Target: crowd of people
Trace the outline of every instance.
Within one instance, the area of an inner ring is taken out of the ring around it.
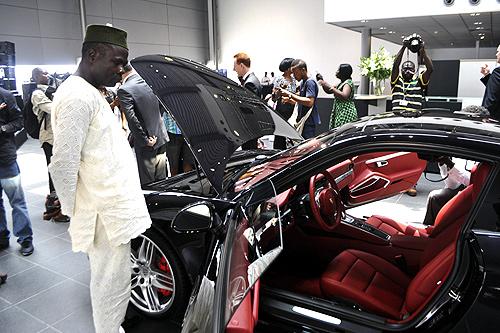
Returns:
[[[44,218],[60,223],[71,222],[69,228],[73,251],[82,251],[88,255],[91,273],[90,291],[96,332],[116,332],[120,330],[130,296],[130,241],[150,227],[151,221],[140,185],[166,178],[170,169],[170,175],[193,170],[195,162],[179,128],[172,117],[165,111],[150,88],[128,63],[127,32],[113,27],[92,24],[87,29],[82,48],[82,58],[76,72],[55,88],[49,85],[48,73],[40,68],[33,69],[32,78],[36,86],[29,99],[39,122],[39,140],[47,161],[49,178]],[[336,73],[339,84],[330,84],[319,74],[314,78],[309,74],[307,64],[303,59],[284,58],[278,66],[282,75],[261,80],[251,71],[251,59],[245,52],[234,54],[234,69],[242,86],[271,105],[279,115],[288,120],[296,113],[295,126],[305,139],[316,136],[316,128],[321,122],[317,104],[319,87],[335,98],[329,121],[331,129],[356,120],[358,116],[354,102],[354,88],[351,64],[341,64]],[[0,88],[0,192],[4,191],[12,207],[13,233],[20,245],[20,253],[26,257],[34,252],[33,233],[20,178],[14,133],[23,128],[23,115],[11,92]],[[423,44],[416,52],[427,69],[420,74],[414,63],[406,61],[400,66],[405,50],[411,46],[408,37],[396,57],[391,77],[393,110],[402,113],[422,110],[422,92],[429,82],[433,67]],[[483,105],[496,120],[500,115],[500,67],[491,71],[485,66],[482,70],[486,87]],[[460,181],[453,182],[450,176],[445,190],[433,195],[433,205],[426,222],[431,225],[441,202],[460,191]],[[10,236],[2,197],[0,197],[0,251],[9,247]],[[443,175],[456,173],[454,162],[443,157],[439,164]],[[286,139],[277,137],[274,142],[274,149],[286,149]],[[259,141],[253,140],[243,144],[242,149],[256,149]],[[269,94],[263,94],[263,85],[273,85]],[[4,283],[8,276],[0,271],[0,284]],[[500,45],[497,52],[497,62],[500,62]]]

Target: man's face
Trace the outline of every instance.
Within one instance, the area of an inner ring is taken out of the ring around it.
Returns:
[[[238,77],[242,77],[246,72],[246,66],[242,63],[238,64],[236,59],[234,59],[233,70],[237,73]]]
[[[410,81],[413,77],[415,73],[415,65],[411,62],[407,62],[403,63],[401,71],[402,76],[405,81]]]
[[[122,47],[114,45],[106,45],[105,47],[101,48],[92,64],[94,77],[97,84],[105,86],[113,86],[121,80],[121,75],[123,71],[123,66],[127,64],[128,50]]]
[[[497,63],[500,63],[500,44],[497,49],[496,56]]]
[[[35,79],[37,84],[49,85],[49,77],[48,73],[44,70],[43,69],[39,69],[36,73]]]
[[[304,77],[305,73],[305,69],[304,68],[300,68],[296,66],[295,66],[291,68],[292,72],[292,73],[294,77],[297,81],[301,81]]]

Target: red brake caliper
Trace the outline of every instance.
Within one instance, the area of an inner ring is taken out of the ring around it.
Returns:
[[[165,258],[163,257],[162,256],[158,264],[158,267],[161,271],[171,274],[171,271],[169,266]],[[172,291],[164,289],[159,288],[158,291],[163,295],[168,297],[169,296],[172,294]]]

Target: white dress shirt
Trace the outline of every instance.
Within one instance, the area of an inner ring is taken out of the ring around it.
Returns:
[[[70,76],[58,89],[54,97],[52,113],[52,125],[54,136],[53,154],[49,168],[61,205],[62,213],[72,218],[69,230],[72,240],[74,251],[86,251],[93,242],[97,216],[102,220],[110,243],[115,246],[127,243],[150,227],[151,222],[140,186],[136,162],[131,149],[119,125],[115,120],[109,105],[99,91],[80,76]]]

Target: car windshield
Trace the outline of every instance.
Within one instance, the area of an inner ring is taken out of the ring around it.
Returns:
[[[324,135],[305,141],[294,147],[273,156],[261,163],[250,168],[238,178],[235,184],[234,192],[238,192],[255,184],[264,178],[269,176],[288,166],[298,159],[304,156],[312,153],[326,146],[326,143],[330,141],[332,137],[331,135]]]

